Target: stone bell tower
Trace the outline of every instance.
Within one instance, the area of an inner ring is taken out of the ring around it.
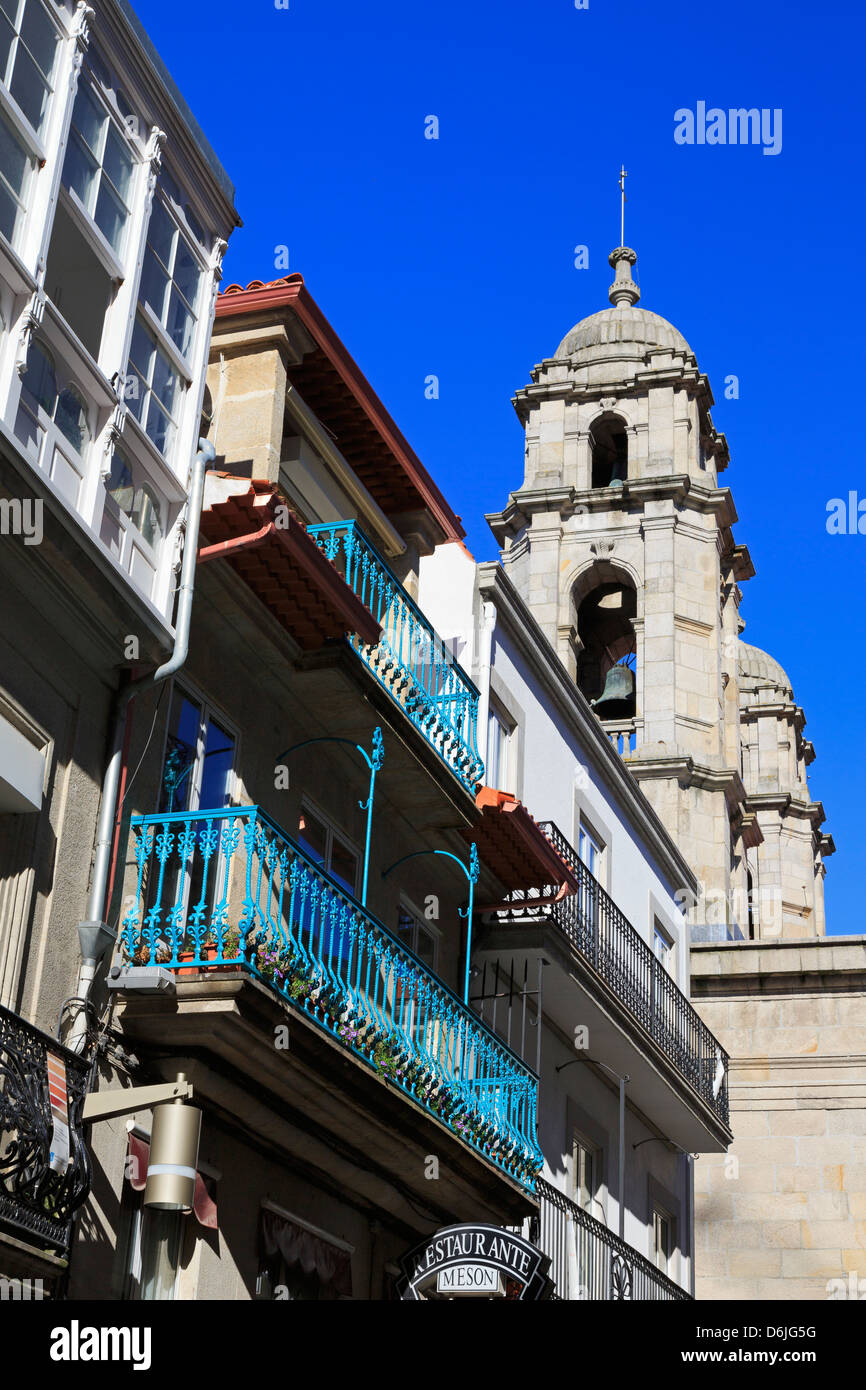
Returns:
[[[756,814],[748,805],[742,778],[739,683],[740,584],[754,574],[748,551],[734,540],[732,528],[737,517],[730,491],[717,480],[729,462],[726,440],[712,425],[712,391],[687,341],[667,320],[638,306],[634,250],[620,245],[609,257],[616,276],[609,292],[611,306],[584,319],[567,334],[552,357],[540,362],[513,401],[526,433],[525,478],[502,512],[488,516],[507,572],[586,697],[697,875],[705,894],[735,921],[730,905],[747,892],[747,853],[763,839]]]

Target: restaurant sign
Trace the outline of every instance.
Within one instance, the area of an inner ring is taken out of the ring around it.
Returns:
[[[499,1227],[473,1224],[445,1227],[417,1246],[401,1260],[403,1275],[400,1285],[401,1298],[412,1300],[445,1299],[468,1297],[536,1300],[549,1298],[554,1284],[548,1276],[550,1261],[539,1249],[518,1235]]]

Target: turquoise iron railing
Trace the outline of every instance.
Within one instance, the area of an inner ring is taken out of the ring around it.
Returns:
[[[379,643],[370,646],[354,634],[348,639],[367,666],[439,754],[441,758],[473,795],[485,772],[477,747],[478,691],[409,595],[354,521],[307,527],[309,534],[380,624],[383,631]]]
[[[123,951],[137,964],[160,964],[169,968],[242,969],[264,981],[294,1008],[302,1011],[367,1065],[530,1191],[543,1161],[536,1139],[537,1076],[407,948],[307,856],[259,807],[132,817],[138,873],[135,903],[122,924]]]

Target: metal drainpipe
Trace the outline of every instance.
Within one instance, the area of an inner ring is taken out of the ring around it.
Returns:
[[[96,847],[86,919],[89,924],[101,922],[104,909],[123,757],[123,739],[126,711],[132,699],[169,677],[183,666],[188,655],[200,522],[206,471],[212,466],[216,456],[215,448],[209,440],[201,439],[193,464],[187,512],[187,524],[180,581],[174,647],[171,657],[152,673],[132,683],[119,693],[115,706],[112,750],[103,779]],[[80,1001],[87,1000],[98,966],[98,958],[82,958],[75,994]],[[68,1044],[74,1051],[82,1051],[86,1035],[86,1010],[83,1002],[71,1027]]]

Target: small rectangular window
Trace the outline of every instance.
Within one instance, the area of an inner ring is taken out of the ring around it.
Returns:
[[[657,1206],[653,1211],[653,1225],[654,1261],[658,1269],[665,1273],[669,1273],[673,1247],[673,1220],[669,1214]]]
[[[514,763],[515,726],[499,709],[491,705],[488,718],[487,743],[485,766],[485,779],[488,786],[515,794],[514,777],[515,772]]]
[[[600,1155],[597,1149],[591,1145],[580,1135],[575,1135],[573,1147],[573,1197],[581,1208],[591,1212],[597,1196],[597,1190],[600,1178]]]

